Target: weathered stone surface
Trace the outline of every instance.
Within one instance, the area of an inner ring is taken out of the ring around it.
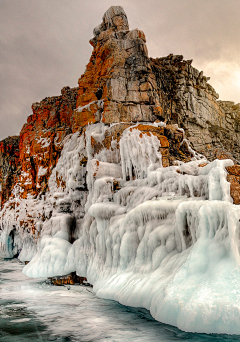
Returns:
[[[236,204],[240,204],[240,165],[235,165],[231,166],[226,168],[226,169],[228,173],[227,177],[227,181],[230,182],[230,192],[231,196],[233,199],[233,203]]]
[[[219,155],[228,154],[228,158],[232,159],[236,162],[240,161],[240,155],[239,151],[240,141],[240,124],[240,106],[228,101],[217,101],[218,95],[210,84],[206,83],[209,79],[196,69],[192,67],[190,61],[183,60],[183,56],[170,54],[169,56],[161,58],[151,59],[151,63],[152,69],[156,77],[161,106],[163,108],[162,119],[171,122],[176,123],[185,129],[186,135],[195,150],[205,155],[211,160],[215,159]]]
[[[87,278],[78,276],[77,277],[76,272],[72,272],[71,274],[62,277],[58,277],[50,278],[52,284],[56,286],[70,285],[74,285],[76,284],[88,286],[92,287],[92,285],[87,282]]]
[[[19,176],[19,183],[23,190],[22,197],[26,197],[28,193],[34,195],[47,192],[47,183],[51,171],[55,165],[61,152],[63,146],[62,142],[66,135],[71,133],[71,128],[73,116],[73,112],[76,106],[77,89],[66,87],[62,89],[62,95],[50,98],[46,98],[39,103],[34,103],[32,106],[33,114],[28,117],[27,122],[23,127],[20,133],[19,151],[20,150],[19,162],[21,165],[21,173]]]
[[[239,176],[231,175],[227,175],[227,180],[230,184],[230,194],[233,199],[233,203],[236,204],[240,204],[240,178]]]
[[[232,175],[240,177],[240,165],[234,165],[232,166],[226,168],[226,169],[229,174]]]
[[[217,101],[218,95],[209,83],[209,79],[191,65],[192,61],[184,61],[182,55],[171,55],[161,58],[149,59],[146,47],[146,39],[144,33],[138,29],[130,31],[127,22],[126,15],[121,7],[112,7],[104,16],[102,24],[94,32],[95,36],[91,41],[94,49],[90,62],[85,73],[79,81],[79,91],[78,106],[82,108],[91,102],[97,104],[96,92],[101,89],[103,108],[99,108],[96,104],[94,109],[83,114],[81,119],[78,120],[79,114],[75,113],[75,129],[86,125],[88,121],[92,123],[102,120],[106,125],[115,122],[153,122],[157,119],[164,120],[170,123],[176,123],[185,129],[186,136],[195,150],[205,155],[211,160],[215,158],[230,158],[237,162],[240,158],[238,150],[240,142],[240,118],[240,107],[232,102]],[[124,30],[111,22],[115,15],[115,10],[118,17],[127,25]]]
[[[2,206],[7,199],[8,199],[15,184],[15,179],[17,172],[19,168],[19,140],[20,140],[19,136],[13,136],[5,139],[0,142],[0,199],[0,205]]]
[[[90,42],[94,48],[90,61],[84,74],[79,80],[79,90],[77,104],[77,109],[74,116],[74,131],[90,123],[100,122],[101,118],[105,124],[109,124],[113,122],[127,122],[148,121],[153,122],[161,112],[161,109],[155,76],[152,71],[145,42],[146,40],[144,33],[138,29],[130,31],[128,25],[125,12],[120,6],[113,6],[104,15],[102,24],[94,29],[94,37]]]

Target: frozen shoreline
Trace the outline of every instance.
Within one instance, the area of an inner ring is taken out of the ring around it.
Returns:
[[[118,342],[133,341],[137,342],[148,341],[160,341],[164,342],[177,341],[208,341],[217,339],[219,341],[240,341],[240,336],[194,334],[183,332],[174,327],[157,322],[150,315],[147,310],[122,306],[116,302],[98,298],[90,289],[82,286],[63,286],[57,287],[49,285],[43,280],[30,279],[20,272],[24,266],[16,259],[5,261],[0,259],[0,282],[1,286],[0,295],[1,308],[0,315],[0,341],[14,342],[19,341],[29,342],[42,341],[77,341],[94,342],[113,341]]]

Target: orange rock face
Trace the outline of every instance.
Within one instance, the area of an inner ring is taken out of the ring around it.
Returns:
[[[71,126],[73,118],[73,112],[76,106],[77,88],[71,89],[68,87],[62,88],[62,95],[57,97],[47,98],[40,102],[32,105],[33,114],[29,116],[27,122],[23,127],[20,133],[20,139],[19,148],[20,152],[19,161],[21,165],[21,173],[19,177],[19,183],[23,189],[22,196],[25,199],[29,193],[33,195],[46,192],[49,175],[56,164],[63,146],[62,142],[66,135],[71,133]]]
[[[63,147],[63,141],[67,134],[71,133],[74,110],[76,106],[77,88],[66,87],[62,89],[62,95],[45,99],[38,103],[32,105],[33,114],[28,117],[27,122],[23,127],[19,136],[13,137],[9,137],[0,142],[0,178],[1,188],[0,197],[2,206],[8,199],[15,184],[19,184],[22,189],[20,193],[22,198],[26,198],[28,194],[36,195],[45,193],[48,187],[47,182],[52,169],[56,164]]]
[[[240,204],[240,167],[239,165],[235,165],[233,166],[227,167],[226,169],[228,173],[227,177],[227,181],[230,182],[230,192],[231,196],[233,199],[233,203],[236,204]]]

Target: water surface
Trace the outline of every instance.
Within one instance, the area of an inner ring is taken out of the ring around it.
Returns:
[[[130,308],[113,301],[101,299],[95,296],[91,288],[78,285],[72,286],[52,286],[47,280],[31,279],[22,274],[23,265],[17,260],[0,260],[0,341],[8,342],[65,341],[104,342],[102,341],[121,342],[130,341],[135,342],[158,341],[163,342],[178,341],[240,341],[240,336],[196,334],[183,332],[174,327],[157,322],[151,316],[147,310],[139,308]]]

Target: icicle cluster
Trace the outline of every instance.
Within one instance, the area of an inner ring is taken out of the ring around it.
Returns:
[[[173,166],[162,168],[159,140],[151,134],[140,136],[141,132],[136,129],[125,129],[120,141],[120,154],[113,164],[106,161],[107,150],[94,155],[91,146],[91,137],[100,142],[104,136],[105,125],[100,123],[88,126],[86,132],[80,136],[76,133],[66,138],[64,149],[56,167],[53,171],[49,181],[49,192],[42,201],[41,208],[47,212],[51,203],[52,216],[44,222],[39,221],[36,228],[40,237],[37,252],[33,252],[35,245],[20,238],[23,258],[32,258],[31,262],[24,268],[24,273],[30,277],[48,277],[64,275],[74,271],[88,279],[98,296],[116,300],[126,305],[148,308],[156,319],[162,322],[174,325],[185,331],[214,333],[240,333],[240,317],[239,224],[240,210],[238,206],[233,205],[230,195],[230,186],[226,179],[225,167],[234,164],[231,160],[216,160],[210,163],[194,155],[193,161],[186,163],[180,162]],[[9,222],[2,223],[5,228],[1,236],[1,246],[5,246],[9,257],[14,254],[10,233],[10,225],[16,224],[13,217],[8,217]],[[114,142],[111,149],[116,156],[117,147]],[[23,209],[27,202],[22,201],[20,205]],[[113,189],[117,183],[119,189]],[[204,162],[205,166],[199,167]]]

